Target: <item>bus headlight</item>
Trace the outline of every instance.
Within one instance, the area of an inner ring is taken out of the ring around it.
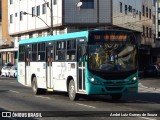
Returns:
[[[137,77],[133,77],[130,82],[131,83],[135,83],[137,81]]]
[[[89,77],[89,81],[94,84],[101,84],[101,82],[97,80],[93,77]]]
[[[135,77],[133,77],[133,81],[136,81],[138,79]]]
[[[96,80],[93,78],[90,79],[92,83],[93,82]]]

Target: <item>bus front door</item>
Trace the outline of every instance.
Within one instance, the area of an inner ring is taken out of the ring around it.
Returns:
[[[78,44],[78,54],[77,52],[78,58],[78,91],[85,91],[86,90],[85,83],[85,60],[86,54],[85,56],[86,52],[86,44]]]
[[[53,55],[53,47],[47,47],[46,50],[47,54],[46,52],[47,57],[46,62],[47,66],[46,64],[47,68],[46,73],[46,79],[47,89],[50,90],[51,89],[52,91],[53,87],[53,83],[52,78],[53,78],[52,73],[52,69]]]
[[[31,50],[26,50],[26,52],[25,57],[26,55],[25,59],[26,57],[26,61],[25,64],[26,62],[25,69],[25,84],[27,85],[31,85],[31,72],[30,74],[31,69],[30,65],[31,55]]]

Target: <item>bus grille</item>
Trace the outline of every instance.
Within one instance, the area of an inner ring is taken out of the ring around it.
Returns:
[[[124,81],[116,81],[116,84],[114,81],[108,82],[109,81],[105,82],[102,82],[106,85],[122,85],[127,83]]]
[[[106,87],[106,90],[110,91],[114,91],[121,90],[124,88],[122,87]]]

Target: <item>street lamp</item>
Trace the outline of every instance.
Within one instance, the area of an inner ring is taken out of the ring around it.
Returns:
[[[38,18],[44,22],[49,29],[50,27],[50,35],[53,35],[53,8],[52,4],[53,4],[52,0],[49,1],[51,1],[51,5],[50,3],[51,7],[49,7],[49,6],[46,1],[47,0],[44,0],[45,3],[50,10],[51,18],[51,26],[48,25],[43,19],[36,15],[28,13],[23,11],[23,14],[26,15],[30,15],[34,16]]]
[[[43,21],[46,25],[46,26],[50,28],[50,27],[43,19],[36,15],[25,12],[23,12],[23,15],[31,15],[36,17]]]
[[[51,28],[50,31],[52,36],[53,34],[53,2],[54,1],[50,0],[50,6],[52,7],[49,7],[49,6],[46,1],[47,0],[44,0],[45,3],[50,10],[51,22]]]

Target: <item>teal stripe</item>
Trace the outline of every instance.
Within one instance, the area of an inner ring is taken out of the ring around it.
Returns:
[[[36,38],[27,39],[21,40],[20,39],[19,44],[26,44],[30,43],[43,42],[48,41],[61,40],[74,38],[83,37],[88,37],[88,31],[85,31],[81,32],[76,32],[72,33],[64,34],[53,36],[40,37]]]

